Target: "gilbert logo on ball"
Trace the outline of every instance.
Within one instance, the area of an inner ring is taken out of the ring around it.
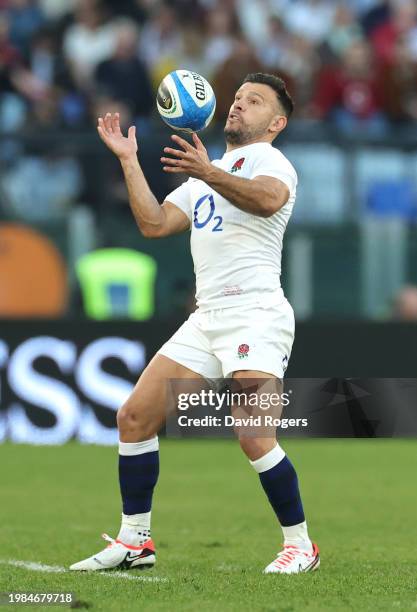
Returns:
[[[216,101],[212,87],[205,78],[195,72],[184,70],[177,70],[167,75],[162,81],[159,86],[156,99],[158,111],[162,119],[173,129],[191,132],[197,132],[207,127],[212,119],[215,111]]]

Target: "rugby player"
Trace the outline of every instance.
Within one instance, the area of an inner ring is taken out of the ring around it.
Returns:
[[[155,549],[150,530],[152,497],[159,473],[158,433],[166,419],[167,381],[175,379],[202,380],[230,377],[243,384],[245,380],[274,379],[280,389],[291,352],[294,335],[294,315],[280,285],[283,237],[296,197],[297,175],[292,165],[272,143],[285,128],[294,107],[284,82],[279,77],[257,73],[248,75],[236,93],[224,129],[227,147],[222,159],[211,162],[199,137],[193,133],[193,145],[176,135],[171,136],[175,145],[164,148],[163,170],[168,173],[184,173],[190,178],[168,195],[161,206],[150,190],[138,160],[135,127],[129,127],[127,138],[121,133],[118,113],[98,118],[98,132],[102,140],[119,159],[124,173],[132,211],[141,233],[148,238],[160,238],[191,229],[191,247],[196,277],[197,309],[157,353],[143,372],[131,395],[118,412],[119,446],[119,477],[123,508],[121,526],[116,539],[104,536],[110,543],[104,550],[71,566],[72,570],[97,570],[154,565]],[[283,531],[283,547],[263,572],[291,574],[310,571],[319,567],[319,550],[309,537],[295,469],[279,443],[274,430],[269,436],[239,436],[240,444],[256,473]]]

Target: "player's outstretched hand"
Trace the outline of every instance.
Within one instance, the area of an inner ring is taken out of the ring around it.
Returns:
[[[161,161],[164,165],[163,170],[169,173],[184,173],[194,178],[204,179],[212,166],[209,159],[207,151],[197,134],[193,132],[193,136],[194,147],[181,137],[174,135],[172,137],[176,144],[183,148],[182,150],[165,147],[164,152],[174,157],[161,157]]]
[[[123,136],[120,127],[120,117],[119,113],[111,114],[112,113],[107,113],[104,118],[100,117],[98,119],[98,124],[97,128],[99,135],[102,140],[113,153],[118,156],[120,160],[128,159],[136,155],[138,149],[136,137],[136,129],[134,125],[129,128],[127,137]]]

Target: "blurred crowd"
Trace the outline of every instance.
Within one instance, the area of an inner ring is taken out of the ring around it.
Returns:
[[[62,217],[68,204],[81,199],[97,209],[99,203],[107,210],[106,200],[127,203],[119,169],[108,160],[100,166],[93,151],[76,143],[75,134],[96,138],[95,125],[97,116],[107,111],[120,110],[124,125],[136,122],[142,134],[154,134],[152,126],[163,126],[155,114],[155,93],[160,80],[172,69],[187,68],[203,74],[214,86],[217,99],[216,118],[219,126],[224,122],[236,89],[248,72],[266,71],[284,76],[296,103],[295,119],[319,126],[322,121],[340,131],[382,137],[400,125],[410,126],[417,117],[417,1],[409,0],[0,0],[0,207],[0,212],[34,221]],[[152,187],[163,197],[170,187],[159,178]],[[151,174],[159,155],[159,150],[147,155]]]
[[[126,122],[146,120],[154,111],[154,94],[159,81],[170,70],[181,67],[199,71],[214,84],[218,100],[217,119],[226,117],[233,93],[247,72],[261,70],[277,73],[285,77],[296,101],[296,115],[301,118],[330,120],[341,130],[365,129],[378,132],[391,123],[417,119],[417,3],[413,0],[162,0],[0,0],[0,131],[4,133],[24,129],[76,128],[85,126],[104,108],[121,107]]]

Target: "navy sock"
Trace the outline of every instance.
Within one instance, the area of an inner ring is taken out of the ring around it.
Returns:
[[[289,460],[286,455],[281,461],[271,468],[258,474],[264,490],[276,514],[281,526],[292,526],[304,522],[305,518],[298,485],[298,480],[296,472],[292,464]]]
[[[123,455],[119,454],[119,477],[121,494],[123,502],[123,514],[130,515],[149,512],[151,510],[153,491],[158,479],[159,471],[159,450],[131,455]]]

